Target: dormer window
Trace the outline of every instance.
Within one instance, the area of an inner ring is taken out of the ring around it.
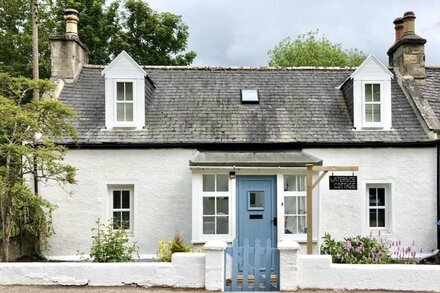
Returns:
[[[381,83],[364,83],[364,121],[366,125],[370,123],[373,124],[377,123],[381,123]]]
[[[128,129],[133,130],[139,130],[144,128],[145,124],[145,81],[146,73],[124,50],[100,73],[105,76],[105,125],[108,130]]]
[[[366,58],[366,60],[338,87],[343,90],[353,119],[353,128],[360,131],[365,130],[390,130],[392,127],[392,110],[391,81],[393,75],[386,66],[384,66],[375,56],[371,55]]]
[[[133,122],[134,118],[134,99],[133,82],[116,82],[116,123],[120,123]]]

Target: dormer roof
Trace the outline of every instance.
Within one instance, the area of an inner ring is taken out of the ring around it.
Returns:
[[[107,65],[101,73],[101,75],[105,75],[109,72],[111,72],[114,67],[118,67],[122,66],[123,67],[127,67],[127,65],[131,65],[132,68],[129,69],[132,73],[137,72],[145,77],[147,74],[137,63],[126,51],[122,51],[109,65]]]

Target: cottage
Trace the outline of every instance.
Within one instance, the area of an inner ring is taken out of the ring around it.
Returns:
[[[40,193],[58,206],[53,219],[56,234],[50,239],[49,256],[55,258],[74,258],[78,250],[87,252],[91,242],[91,229],[98,218],[122,222],[131,237],[136,241],[144,257],[152,257],[157,250],[157,241],[169,239],[177,232],[192,244],[202,244],[211,239],[249,241],[271,239],[274,247],[282,239],[294,239],[300,243],[304,252],[307,232],[306,179],[306,165],[321,166],[359,166],[358,172],[338,172],[333,175],[357,175],[357,183],[346,190],[332,190],[326,176],[313,191],[313,233],[314,253],[318,252],[321,237],[327,232],[339,238],[347,236],[377,234],[409,244],[414,240],[418,249],[429,252],[437,248],[438,188],[438,149],[436,140],[440,126],[440,69],[424,65],[424,39],[414,33],[414,14],[408,11],[403,18],[396,19],[396,39],[389,51],[390,62],[388,67],[371,54],[359,68],[252,68],[140,66],[124,51],[107,66],[88,65],[88,52],[77,33],[77,13],[73,10],[67,10],[68,25],[65,35],[52,37],[52,77],[58,84],[59,99],[77,110],[79,117],[74,123],[79,133],[79,140],[59,142],[71,148],[65,160],[78,168],[77,185],[67,186],[67,192],[56,186],[40,182]],[[314,181],[321,174],[314,172]]]

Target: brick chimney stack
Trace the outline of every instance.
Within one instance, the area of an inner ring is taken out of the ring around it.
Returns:
[[[416,17],[413,11],[407,11],[402,18],[397,18],[394,20],[396,40],[387,53],[389,56],[389,65],[395,69],[397,69],[404,79],[413,79],[417,84],[422,86],[424,85],[426,76],[425,71],[425,60],[424,45],[427,41],[415,33],[415,21]]]
[[[51,51],[51,79],[56,80],[62,80],[67,83],[72,83],[76,82],[84,65],[88,63],[89,59],[89,51],[85,45],[80,40],[78,34],[78,21],[79,23],[78,11],[74,9],[65,9],[66,30],[64,35],[55,35],[50,37]]]

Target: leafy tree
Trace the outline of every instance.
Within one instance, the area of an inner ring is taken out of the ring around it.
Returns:
[[[183,23],[181,17],[167,12],[159,13],[151,9],[148,4],[141,0],[127,0],[125,4],[125,9],[122,13],[122,29],[119,33],[112,41],[111,45],[113,54],[118,54],[121,50],[126,50],[138,63],[148,65],[187,65],[191,64],[197,54],[192,51],[184,53],[187,46],[188,32],[188,26]]]
[[[342,49],[341,44],[335,44],[323,36],[319,38],[318,31],[300,35],[294,40],[288,38],[282,41],[272,50],[267,53],[270,55],[269,66],[283,67],[304,66],[327,66],[352,67],[359,66],[367,56],[363,52],[356,49],[346,50]]]
[[[22,77],[16,78],[0,73],[0,128],[0,158],[4,159],[0,167],[0,239],[0,260],[9,261],[9,246],[11,238],[17,229],[23,229],[31,234],[31,236],[42,237],[49,236],[52,231],[51,226],[50,213],[53,207],[50,203],[34,194],[25,181],[26,177],[33,173],[40,180],[54,180],[60,183],[74,183],[75,168],[62,162],[66,151],[64,147],[54,144],[57,139],[68,136],[75,137],[75,130],[68,120],[74,116],[73,110],[58,101],[48,96],[53,89],[53,84],[44,80],[34,81]],[[24,103],[34,88],[38,89],[45,98]],[[46,244],[37,239],[38,246]],[[38,247],[36,252],[41,252]],[[37,172],[33,172],[36,166]],[[41,135],[40,139],[36,139]]]

